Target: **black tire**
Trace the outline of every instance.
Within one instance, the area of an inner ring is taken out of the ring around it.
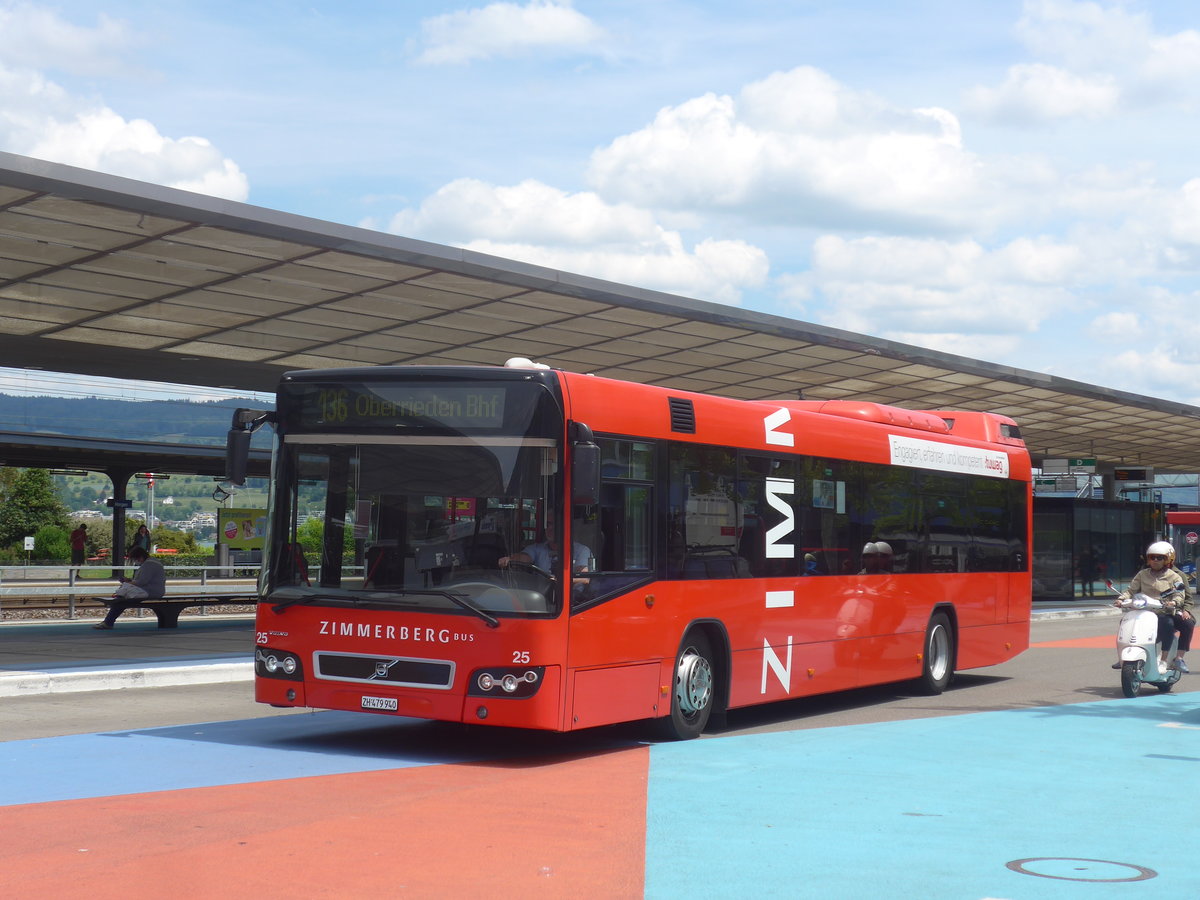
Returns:
[[[670,714],[657,722],[660,735],[667,740],[688,740],[697,737],[704,731],[714,707],[716,682],[710,641],[702,631],[690,631],[681,646],[675,662],[675,676],[671,696]]]
[[[953,680],[955,660],[955,639],[949,618],[945,613],[937,612],[931,618],[925,635],[922,672],[920,682],[923,692],[935,695],[943,693]]]
[[[1158,682],[1154,685],[1159,692],[1163,694],[1170,693],[1176,682],[1173,679],[1172,681],[1162,682]]]
[[[1123,695],[1127,698],[1133,698],[1138,695],[1142,682],[1142,671],[1138,662],[1128,661],[1123,663],[1121,670],[1121,685]]]

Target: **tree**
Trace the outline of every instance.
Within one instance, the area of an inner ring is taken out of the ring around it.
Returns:
[[[0,546],[8,546],[28,536],[34,536],[40,527],[50,525],[67,526],[69,516],[68,511],[55,492],[52,477],[47,469],[22,469],[13,481],[0,509]]]
[[[310,518],[296,528],[296,537],[302,548],[307,553],[315,554],[319,557],[323,548],[325,524],[324,519]],[[346,527],[343,531],[343,554],[352,555],[354,551],[353,529]]]
[[[154,547],[174,549],[187,554],[198,554],[200,549],[196,542],[195,536],[191,533],[169,529],[163,526],[156,526],[152,532]]]
[[[20,474],[21,470],[14,467],[2,467],[0,470],[0,503],[5,502],[12,490]]]
[[[35,547],[33,552],[36,559],[46,561],[66,561],[70,559],[70,544],[67,529],[56,525],[44,525],[38,529],[35,535]]]

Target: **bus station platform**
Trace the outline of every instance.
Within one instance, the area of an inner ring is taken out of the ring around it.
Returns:
[[[207,615],[181,618],[177,629],[159,629],[154,616],[135,617],[125,614],[113,630],[94,630],[95,618],[59,620],[13,620],[0,622],[0,698],[39,694],[244,681],[253,679],[253,615]]]
[[[253,678],[253,615],[206,615],[181,618],[177,629],[159,629],[153,616],[137,617],[126,613],[111,632],[94,630],[95,619],[39,620],[0,620],[0,698],[40,694],[249,681]],[[1117,614],[1106,600],[1097,599],[1034,602],[1034,620]]]

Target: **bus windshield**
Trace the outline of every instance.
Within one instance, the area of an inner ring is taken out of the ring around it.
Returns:
[[[552,573],[528,564],[507,565],[507,558],[545,537],[551,507],[561,496],[561,412],[553,389],[526,380],[489,383],[452,378],[324,382],[299,381],[281,386],[279,405],[281,426],[276,453],[270,548],[264,575],[264,601],[276,605],[310,604],[363,606],[474,613],[490,622],[503,615],[551,616],[559,611],[560,592]]]

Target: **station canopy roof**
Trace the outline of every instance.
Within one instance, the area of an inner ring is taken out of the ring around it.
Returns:
[[[271,392],[282,371],[354,365],[501,364],[511,356],[525,356],[553,367],[740,398],[865,399],[913,409],[972,409],[999,412],[1017,420],[1034,458],[1097,458],[1101,465],[1151,465],[1158,471],[1200,472],[1200,408],[911,346],[790,319],[589,278],[436,244],[345,226],[0,152],[0,366]]]

